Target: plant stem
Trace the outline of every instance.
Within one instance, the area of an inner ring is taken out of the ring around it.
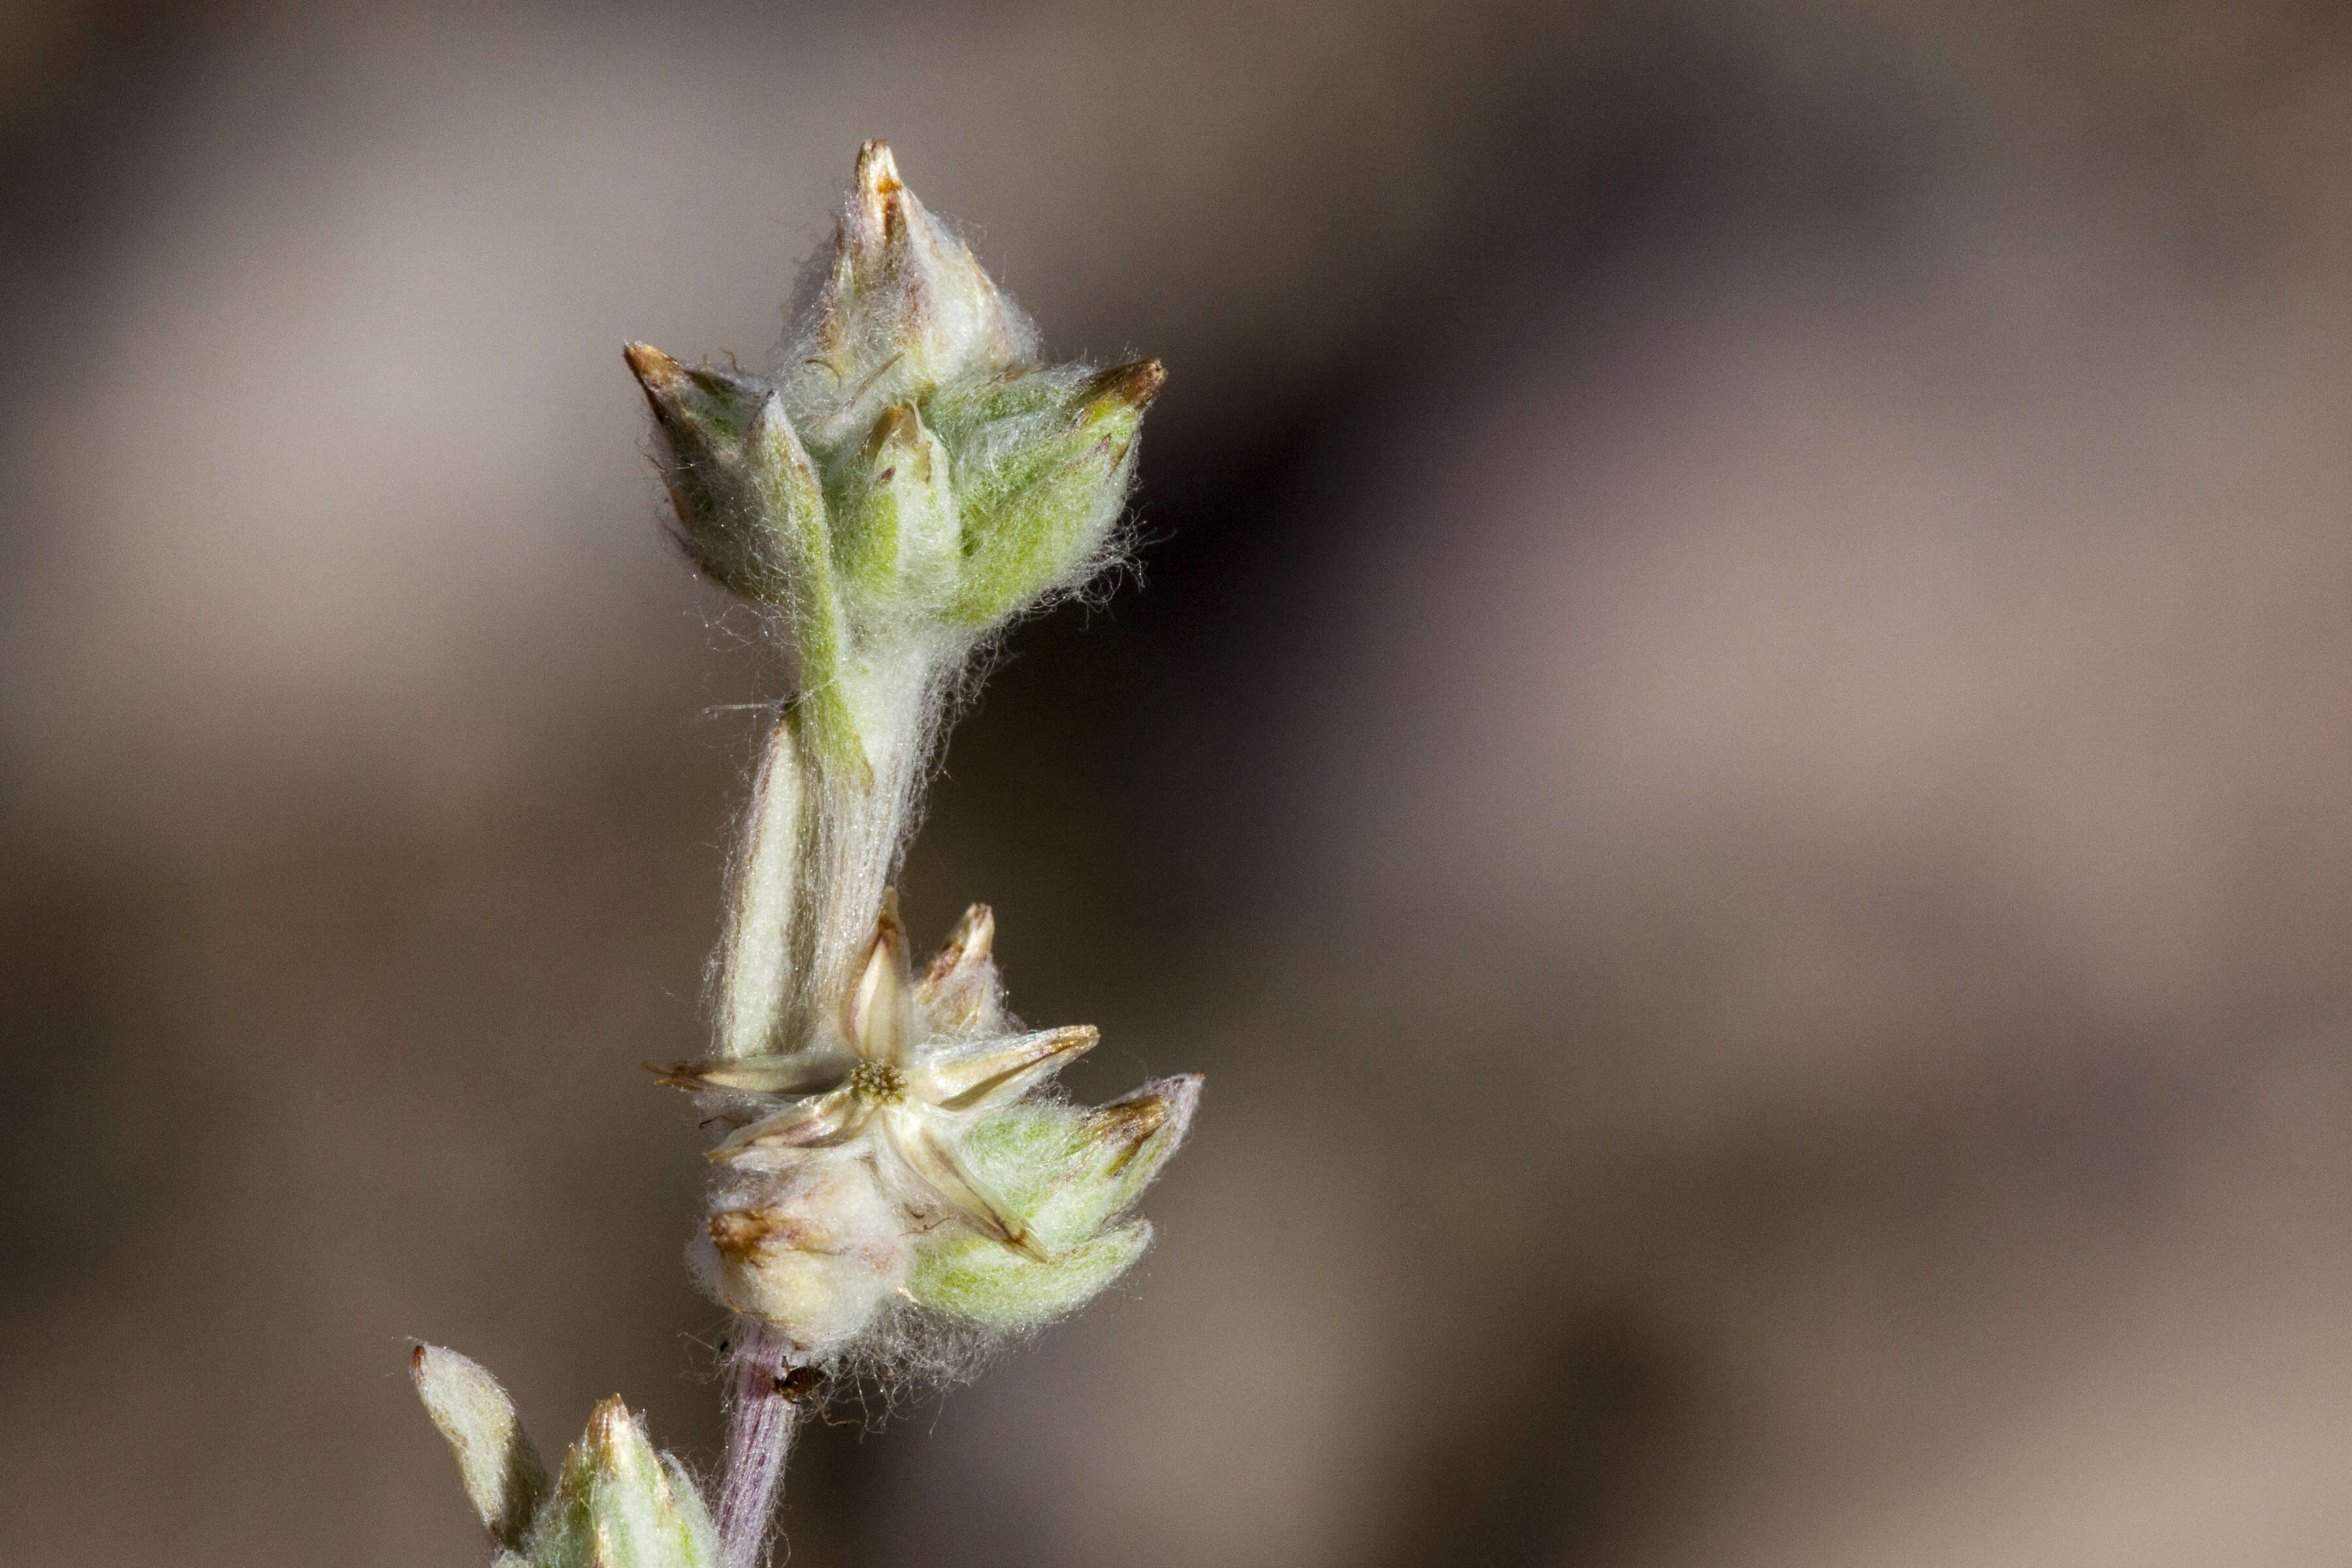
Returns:
[[[755,1318],[737,1317],[725,1466],[716,1521],[719,1540],[719,1568],[758,1568],[779,1493],[785,1462],[801,1413],[798,1405],[782,1392],[783,1379],[792,1369],[783,1335]]]

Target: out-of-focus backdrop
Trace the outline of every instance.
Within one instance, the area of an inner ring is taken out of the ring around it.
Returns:
[[[2352,1538],[2352,14],[2333,4],[1456,4],[293,5],[76,0],[9,8],[0,44],[0,1543],[26,1564],[457,1564],[484,1550],[404,1370],[411,1333],[496,1368],[550,1449],[616,1390],[701,1463],[716,1447],[715,1313],[685,1278],[701,1139],[636,1064],[694,1054],[726,832],[773,666],[666,546],[623,340],[765,363],[864,137],[881,136],[1067,355],[1160,354],[1173,373],[1143,447],[1140,567],[1108,605],[1026,626],[953,742],[903,886],[921,941],[985,898],[1023,1015],[1104,1026],[1081,1092],[1198,1067],[1211,1080],[1196,1137],[1150,1200],[1162,1240],[1118,1296],[877,1434],[827,1427],[796,1461],[786,1522],[793,1564],[2196,1566],[2346,1561]]]

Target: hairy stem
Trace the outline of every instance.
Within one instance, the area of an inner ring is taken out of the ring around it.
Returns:
[[[719,1540],[718,1568],[759,1568],[780,1489],[785,1462],[800,1415],[798,1405],[782,1390],[792,1368],[783,1334],[754,1318],[737,1318],[731,1371],[733,1379],[725,1464],[716,1521]]]
[[[729,910],[719,959],[718,1054],[724,1058],[742,1058],[792,1051],[804,1042],[799,1025],[804,1010],[795,994],[795,979],[809,967],[808,903],[795,885],[815,834],[794,714],[787,711],[773,724],[762,752],[745,822],[742,848],[731,873]]]

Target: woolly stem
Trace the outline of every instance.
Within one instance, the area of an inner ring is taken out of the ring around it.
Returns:
[[[868,763],[848,775],[804,743],[799,751],[800,780],[810,805],[792,896],[790,962],[805,966],[797,978],[796,1009],[774,1049],[803,1047],[834,1018],[874,937],[875,922],[908,830],[915,786],[936,736],[950,676],[970,651],[969,640],[940,637],[890,653],[845,661],[843,701]],[[756,962],[758,954],[729,958],[730,966]],[[747,921],[733,940],[751,940]]]
[[[733,873],[727,924],[720,957],[718,1032],[719,1056],[736,1059],[794,1048],[802,1042],[793,1028],[793,985],[796,965],[805,965],[806,953],[795,950],[795,876],[804,856],[804,789],[794,715],[787,712],[773,725],[762,753],[747,816],[743,851]]]
[[[754,1318],[738,1317],[732,1368],[734,1375],[725,1461],[716,1521],[719,1539],[718,1568],[759,1568],[781,1486],[784,1466],[800,1415],[797,1404],[783,1392],[783,1379],[792,1369],[784,1335]]]
[[[936,719],[940,679],[932,664],[917,657],[880,673],[862,690],[866,747],[882,767],[860,766],[851,780],[830,775],[823,749],[803,747],[800,714],[788,712],[770,732],[755,786],[720,958],[719,1050],[727,1058],[792,1052],[810,1045],[816,1019],[837,1010],[858,947],[868,942],[906,820],[915,772]],[[796,1368],[785,1332],[755,1317],[736,1318],[727,1453],[716,1521],[719,1538],[719,1568],[759,1568],[799,1413],[782,1381]]]

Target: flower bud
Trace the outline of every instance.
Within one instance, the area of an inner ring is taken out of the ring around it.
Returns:
[[[786,377],[795,409],[814,420],[820,438],[829,443],[866,428],[878,409],[959,380],[992,374],[1032,361],[1036,348],[1034,329],[994,286],[972,253],[904,187],[887,145],[868,141],[859,152],[853,190],[839,224],[834,262],[802,331],[805,348]]]
[[[526,1554],[531,1568],[707,1568],[717,1561],[717,1538],[709,1517],[693,1481],[675,1458],[656,1452],[639,1419],[616,1394],[595,1406],[583,1439],[570,1450],[558,1488],[530,1534]]]
[[[420,1344],[412,1357],[412,1371],[422,1399],[455,1452],[467,1490],[499,1551],[495,1568],[706,1568],[716,1560],[716,1538],[699,1493],[677,1460],[654,1451],[642,1426],[617,1395],[595,1406],[582,1441],[569,1452],[561,1479],[551,1495],[545,1468],[517,1421],[511,1401],[487,1371],[461,1354]]]
[[[961,539],[948,453],[936,436],[927,429],[913,404],[898,404],[882,413],[846,474],[835,542],[835,558],[845,593],[880,613],[919,614],[943,600],[955,581]]]
[[[717,584],[747,599],[786,608],[793,590],[791,518],[771,518],[758,504],[746,480],[744,437],[769,391],[753,378],[705,366],[690,370],[648,343],[625,344],[624,356],[645,393],[654,416],[658,463],[677,518],[679,543],[698,566]]]

